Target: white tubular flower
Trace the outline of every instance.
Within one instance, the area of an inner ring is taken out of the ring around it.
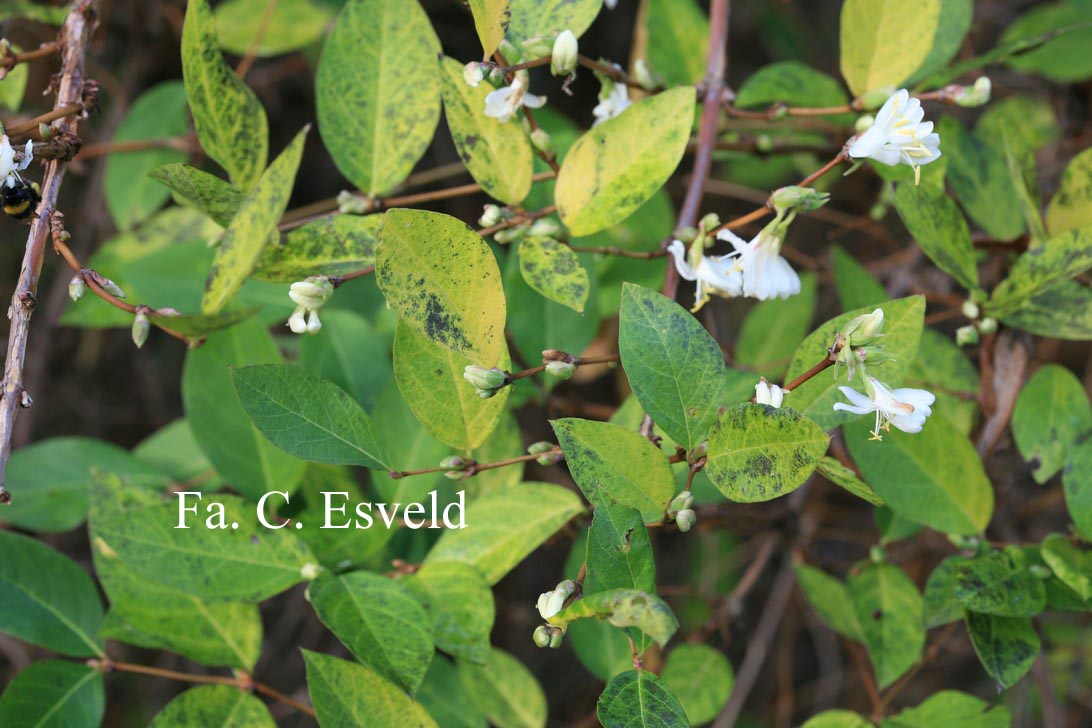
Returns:
[[[688,261],[686,247],[680,240],[674,240],[668,247],[668,252],[674,257],[676,268],[680,276],[686,280],[697,282],[693,312],[699,311],[712,295],[727,297],[739,296],[743,291],[743,273],[739,266],[739,262],[735,255],[716,257],[706,256],[699,251],[697,262]]]
[[[593,108],[593,114],[596,119],[593,123],[593,127],[619,115],[633,104],[629,98],[627,85],[605,81],[599,96],[599,104]],[[610,84],[609,90],[605,84]]]
[[[742,272],[742,296],[765,300],[775,298],[787,298],[800,292],[801,288],[800,279],[789,263],[780,254],[782,238],[777,233],[769,232],[769,227],[761,231],[751,242],[746,242],[727,229],[718,232],[717,239],[730,241],[736,252]]]
[[[324,276],[312,276],[304,280],[293,283],[290,288],[289,296],[297,306],[287,322],[290,329],[293,333],[300,334],[306,333],[315,334],[321,330],[322,325],[317,312],[331,298],[334,288],[328,277]]]
[[[15,162],[16,149],[11,145],[9,138],[5,135],[0,135],[0,185],[14,186],[19,176],[18,173],[26,169],[33,160],[33,141],[28,140],[24,148],[22,161]]]
[[[525,71],[519,71],[515,75],[511,85],[495,90],[487,95],[485,101],[485,115],[498,119],[502,123],[509,121],[522,107],[539,108],[545,104],[547,98],[528,93],[529,77]]]
[[[852,404],[836,403],[833,407],[835,411],[845,411],[857,414],[876,413],[876,426],[870,439],[882,440],[881,432],[889,432],[892,424],[901,431],[909,433],[921,432],[926,419],[931,413],[931,406],[935,401],[935,395],[926,390],[910,388],[890,389],[873,377],[869,377],[865,384],[871,393],[871,398],[847,386],[838,387]]]
[[[287,324],[292,332],[296,334],[302,334],[307,333],[306,310],[302,307],[297,307],[293,313],[289,317]]]
[[[566,580],[559,583],[553,591],[542,593],[539,597],[536,606],[541,616],[544,620],[548,620],[559,612],[563,607],[565,602],[575,591],[577,587],[576,583],[571,580]]]
[[[940,157],[939,145],[940,141],[939,135],[933,132],[933,122],[922,122],[924,113],[919,98],[910,98],[907,89],[901,89],[889,98],[877,113],[874,124],[866,131],[855,138],[848,150],[849,156],[855,158],[871,158],[885,165],[892,166],[904,163],[914,168],[916,182],[920,180],[920,166],[930,163]]]
[[[777,408],[782,406],[784,397],[787,392],[778,385],[768,383],[765,378],[761,378],[759,383],[755,385],[755,398],[757,403]]]

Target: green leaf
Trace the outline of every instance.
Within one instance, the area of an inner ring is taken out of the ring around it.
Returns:
[[[306,666],[308,688],[320,725],[338,726],[395,725],[411,728],[438,728],[436,724],[421,705],[415,702],[401,689],[366,667],[349,661],[303,649],[303,655]]]
[[[163,487],[170,479],[159,469],[143,463],[117,446],[91,438],[63,437],[43,440],[15,451],[11,458],[7,472],[8,488],[17,495],[0,513],[0,520],[31,531],[60,532],[72,530],[86,519],[92,468],[116,473],[137,484],[152,487]]]
[[[835,709],[826,711],[811,718],[804,723],[800,728],[874,728],[873,724],[853,711]]]
[[[726,376],[723,355],[717,342],[693,316],[672,300],[646,288],[631,284],[623,284],[619,328],[619,349],[629,382],[642,406],[659,426],[674,440],[689,450],[706,439],[725,401]]]
[[[634,627],[650,637],[663,647],[679,627],[678,622],[669,606],[655,594],[632,589],[613,589],[584,596],[548,619],[551,625],[563,627],[576,620],[587,618],[605,619],[615,627]]]
[[[264,364],[231,369],[232,380],[239,398],[254,424],[277,446],[296,457],[313,462],[364,466],[373,469],[390,470],[389,459],[375,425],[367,413],[345,392],[334,384],[297,366],[278,364]]]
[[[1092,226],[1092,172],[1092,148],[1083,151],[1071,159],[1062,175],[1057,191],[1051,199],[1046,212],[1046,225],[1051,234],[1055,235],[1085,227]]]
[[[879,688],[884,689],[908,670],[920,657],[925,639],[925,630],[922,623],[922,598],[914,584],[900,568],[886,563],[864,565],[857,574],[850,574],[848,588],[865,643],[873,663]]]
[[[990,235],[1001,240],[1011,240],[1024,232],[1026,226],[1020,208],[1016,189],[1007,165],[1003,150],[976,133],[972,134],[959,123],[949,117],[944,117],[937,128],[944,142],[944,154],[947,159],[946,179],[950,182],[953,193],[971,219]]]
[[[575,418],[553,420],[552,425],[564,452],[570,473],[590,502],[595,503],[607,499],[639,510],[646,523],[661,522],[668,503],[675,493],[675,479],[665,454],[637,432],[612,424]]]
[[[440,81],[437,57],[442,50],[428,18],[416,0],[349,0],[341,11],[324,46],[315,79],[316,107],[320,133],[339,171],[369,197],[386,194],[406,178],[427,149],[436,128],[440,111]]]
[[[1006,63],[1010,68],[1025,73],[1034,73],[1061,83],[1080,81],[1092,76],[1092,63],[1086,51],[1092,39],[1092,28],[1088,27],[1088,18],[1073,2],[1036,3],[1027,12],[1006,28],[999,41],[1001,45],[1025,39],[1032,39],[1063,29],[1067,31],[1026,52],[1010,58]]]
[[[506,386],[490,399],[482,399],[463,376],[465,367],[474,363],[472,359],[437,345],[421,334],[402,318],[398,323],[393,353],[396,382],[406,402],[429,434],[441,442],[461,450],[477,448],[486,441],[498,423],[511,389]],[[503,368],[508,366],[507,355],[499,363]]]
[[[102,672],[84,665],[61,660],[42,660],[31,664],[17,674],[0,697],[0,724],[10,726],[77,728],[100,725],[105,709],[105,698]]]
[[[937,565],[929,576],[923,596],[923,620],[926,628],[929,629],[953,622],[963,617],[964,611],[956,596],[956,590],[962,567],[971,560],[958,554],[946,558]]]
[[[1040,650],[1040,640],[1030,619],[1002,617],[966,612],[966,624],[974,648],[984,668],[1000,689],[1007,689],[1017,683],[1030,669]]]
[[[299,361],[303,367],[329,380],[348,393],[361,405],[370,408],[390,381],[392,374],[387,346],[364,317],[348,311],[334,309],[322,312],[323,335],[302,337],[300,342]]]
[[[883,435],[883,441],[869,440],[874,423],[870,416],[862,416],[858,421],[844,426],[845,438],[850,452],[865,478],[894,511],[912,521],[926,525],[943,533],[978,534],[985,529],[993,510],[993,492],[981,460],[969,439],[945,418],[928,419],[921,433],[909,434],[894,430]]]
[[[974,7],[974,0],[941,0],[938,21],[928,56],[911,78],[911,82],[922,79],[942,69],[950,63],[962,47],[966,36],[971,27]]]
[[[801,278],[801,292],[787,299],[774,299],[757,303],[747,314],[740,328],[735,351],[735,364],[773,380],[778,379],[788,366],[794,352],[807,335],[815,314],[817,299],[817,277],[812,274],[803,274]]]
[[[333,15],[328,5],[310,0],[277,0],[270,15],[266,16],[269,0],[229,0],[216,6],[215,13],[219,43],[227,51],[242,56],[253,50],[261,58],[303,49],[313,44],[322,37]]]
[[[1066,505],[1071,518],[1078,532],[1087,539],[1092,539],[1092,437],[1086,436],[1071,447],[1063,473],[1063,487]]]
[[[148,176],[169,188],[178,202],[193,208],[203,213],[222,227],[227,227],[243,202],[244,195],[226,182],[212,175],[185,164],[176,163],[163,165],[149,172]]]
[[[514,453],[525,452],[522,433],[518,422],[510,410],[503,413],[494,432],[480,447],[473,450],[472,455],[479,462],[494,462],[512,457]],[[483,493],[500,488],[518,484],[523,481],[525,465],[522,461],[508,466],[480,471],[471,479],[465,482],[468,497],[474,498]]]
[[[68,6],[59,7],[43,6],[36,3],[31,0],[8,0],[0,11],[0,20],[7,20],[11,18],[23,18],[36,21],[50,25],[59,26],[64,22],[69,10]]]
[[[975,133],[978,138],[986,140],[1001,152],[1007,144],[1016,156],[1022,158],[1056,142],[1061,137],[1061,129],[1053,107],[1042,103],[1041,99],[1030,95],[1013,95],[990,103],[985,109],[975,125]],[[1034,169],[1034,158],[1029,162]]]
[[[361,216],[340,214],[324,217],[290,231],[282,242],[265,246],[253,272],[254,278],[278,282],[293,282],[315,275],[338,276],[357,271],[373,265],[375,260],[375,249],[378,244],[378,230],[382,218],[378,215]]]
[[[281,358],[270,334],[257,321],[248,321],[229,330],[211,335],[204,346],[188,351],[182,379],[182,394],[185,411],[195,439],[216,470],[241,493],[254,499],[274,489],[292,490],[302,477],[305,463],[289,455],[274,445],[254,426],[234,390],[229,367],[281,362]]]
[[[691,725],[700,725],[711,721],[716,717],[727,701],[733,688],[735,676],[730,663],[722,652],[703,644],[684,644],[676,647],[669,653],[661,677],[663,684],[678,698]]]
[[[441,460],[452,453],[451,448],[434,439],[425,429],[403,398],[394,382],[390,382],[379,395],[373,410],[373,418],[382,424],[381,431],[394,466],[400,470],[436,467]],[[452,491],[449,480],[441,473],[424,473],[410,478],[375,478],[372,484],[378,494],[387,502],[411,502],[425,500],[432,489],[449,495]]]
[[[1009,728],[1012,718],[1008,708],[1002,705],[991,706],[985,701],[967,694],[949,690],[943,690],[934,694],[916,707],[906,709],[882,722],[882,728]]]
[[[425,610],[431,623],[436,646],[451,655],[478,663],[485,663],[489,652],[489,640],[495,617],[495,604],[489,585],[474,567],[462,563],[441,561],[436,563],[426,563],[414,574],[403,578],[403,582]]]
[[[1017,310],[1024,301],[1058,283],[1076,276],[1092,267],[1092,228],[1083,228],[1052,237],[1040,246],[1028,250],[1020,256],[1010,270],[1008,277],[994,289],[986,310],[990,315],[1004,316]]]
[[[533,236],[525,239],[519,245],[520,272],[528,285],[543,296],[582,313],[590,291],[589,273],[581,265],[577,255],[569,247],[550,238]]]
[[[125,565],[144,578],[179,589],[201,599],[245,601],[259,601],[285,590],[303,579],[303,574],[316,568],[312,553],[295,535],[285,530],[264,528],[256,521],[255,508],[238,497],[225,495],[181,497],[165,500],[148,491],[123,485],[117,477],[103,475],[93,491],[90,526],[96,548],[103,554],[113,554]],[[197,513],[182,514],[183,505],[197,508]],[[184,514],[186,528],[178,528]]]
[[[472,528],[445,531],[425,559],[425,563],[457,562],[467,564],[477,569],[490,585],[494,584],[531,552],[584,509],[578,497],[567,489],[551,484],[530,482],[486,492],[466,508],[465,520]]]
[[[710,34],[709,19],[694,0],[649,0],[643,4],[644,25],[643,30],[647,39],[647,59],[653,71],[663,76],[667,86],[696,84],[705,78]]]
[[[894,0],[846,0],[841,10],[841,54],[840,67],[850,89],[855,96],[890,87],[896,88],[909,78],[925,63],[932,49],[932,44],[921,41],[933,38],[937,30],[942,0],[921,0],[911,3]]]
[[[1092,293],[1086,285],[1067,280],[1054,285],[1022,302],[1019,310],[1000,316],[1004,323],[1038,335],[1067,340],[1092,340]]]
[[[780,103],[797,107],[825,107],[845,104],[848,100],[842,86],[837,80],[798,61],[781,61],[763,67],[749,75],[738,90],[735,105],[741,108],[749,108]]]
[[[485,98],[494,88],[486,81],[475,87],[468,86],[463,76],[463,64],[446,56],[441,63],[441,86],[445,115],[457,152],[470,173],[488,195],[507,204],[517,204],[527,197],[532,185],[533,153],[529,137],[518,122],[503,122],[485,114]]]
[[[1055,364],[1050,364],[1039,369],[1021,389],[1013,412],[1011,426],[1013,436],[1023,458],[1034,466],[1033,475],[1037,483],[1044,484],[1063,468],[1068,450],[1078,437],[1092,430],[1092,407],[1082,384],[1070,370]]]
[[[627,726],[640,726],[650,728],[687,728],[690,724],[683,706],[662,680],[653,673],[643,670],[632,670],[615,676],[608,684],[599,698],[597,705],[597,716],[601,724],[610,728],[621,728]]]
[[[538,681],[522,662],[506,652],[494,647],[488,654],[485,664],[480,665],[464,660],[457,660],[458,674],[462,688],[477,708],[484,713],[490,724],[500,728],[544,728],[547,720],[547,708],[546,697]]]
[[[103,185],[108,210],[119,230],[128,230],[154,213],[168,199],[169,191],[147,179],[149,172],[162,165],[180,162],[188,156],[180,150],[166,148],[152,149],[108,155],[105,163]],[[113,143],[153,139],[165,139],[184,135],[188,128],[186,109],[186,91],[182,82],[168,81],[157,85],[142,93],[132,104],[113,139]],[[0,90],[10,81],[10,77],[0,84]]]
[[[0,549],[4,555],[0,567],[0,631],[30,643],[67,655],[78,657],[104,656],[102,644],[95,636],[104,615],[96,588],[87,573],[68,557],[38,541],[9,531],[0,531]]]
[[[1059,580],[1071,589],[1084,601],[1092,600],[1092,552],[1078,547],[1073,541],[1059,534],[1052,534],[1043,541],[1041,553],[1043,559]]]
[[[859,642],[864,642],[864,632],[856,614],[854,603],[847,587],[843,582],[819,569],[802,564],[795,564],[794,570],[798,583],[808,602],[822,620],[836,632],[851,640]]]
[[[149,728],[275,728],[276,724],[265,705],[260,699],[249,693],[227,685],[207,685],[192,688],[182,693],[172,700],[156,715]]]
[[[29,76],[30,64],[22,63],[8,69],[8,73],[0,84],[0,106],[11,112],[18,111],[25,95],[26,87]],[[12,42],[10,46],[11,52],[18,53],[23,49]],[[1,10],[0,17],[5,13]]]
[[[461,687],[455,665],[449,660],[438,653],[433,659],[424,680],[415,696],[417,700],[439,724],[447,728],[487,728],[487,721],[482,712],[478,710],[467,693]]]
[[[941,188],[930,185],[913,186],[905,182],[896,186],[895,204],[902,221],[921,248],[938,267],[951,275],[967,290],[975,290],[979,284],[974,251],[966,221],[953,200]]]
[[[614,676],[632,668],[632,657],[627,632],[619,629],[607,623],[594,620],[579,620],[569,625],[565,640],[570,644],[581,664],[594,676],[604,682],[608,682]]]
[[[308,128],[305,127],[272,163],[245,198],[226,230],[210,270],[201,304],[201,313],[214,314],[223,310],[253,271],[270,236],[275,232],[277,224],[286,207],[300,161]]]
[[[510,0],[469,0],[469,5],[474,19],[475,27],[483,48],[483,57],[487,58],[491,57],[508,30],[511,13]]]
[[[620,115],[600,124],[580,137],[565,156],[555,187],[555,200],[561,219],[574,236],[588,235],[616,224],[630,215],[655,193],[674,172],[684,153],[693,121],[695,92],[692,87],[673,89],[637,102]]]
[[[958,569],[954,593],[960,605],[970,612],[1006,617],[1030,617],[1041,613],[1045,607],[1045,594],[1043,581],[1029,571],[1019,551],[1004,550],[991,552],[963,562]]]
[[[872,309],[890,299],[886,291],[874,276],[841,247],[835,245],[832,250],[832,265],[836,288],[842,309],[848,311],[859,309]]]
[[[917,354],[924,317],[925,302],[922,296],[911,296],[878,305],[884,312],[883,339],[878,343],[896,360],[869,367],[869,373],[893,388],[899,386],[905,373]],[[793,390],[786,403],[827,431],[854,418],[852,414],[833,411],[833,403],[845,400],[837,386],[850,384],[825,371]],[[848,312],[825,323],[808,336],[795,353],[784,377],[789,382],[822,361],[840,329],[848,322],[859,315],[872,313],[876,306],[868,306]]]
[[[791,409],[778,409],[765,405],[746,403],[731,408],[721,417],[709,438],[706,472],[713,484],[729,499],[739,502],[759,502],[773,499],[791,492],[804,483],[814,471],[829,446],[829,437],[818,425]]]
[[[433,655],[433,640],[426,612],[401,583],[386,577],[361,570],[341,575],[324,574],[309,585],[307,596],[320,619],[339,639],[359,661],[383,677],[411,693],[415,691],[423,679]]]
[[[873,488],[863,481],[849,468],[836,459],[825,455],[819,462],[818,471],[831,482],[864,500],[876,506],[885,506],[885,501],[877,494]]]
[[[385,213],[380,233],[381,243],[377,251],[376,280],[388,303],[405,322],[439,346],[472,359],[478,366],[491,367],[501,362],[504,350],[504,328],[506,309],[499,269],[491,251],[482,239],[462,221],[446,215],[420,210],[394,209]]]
[[[259,610],[252,604],[218,601],[206,602],[184,591],[148,579],[123,563],[104,540],[93,537],[91,542],[96,574],[111,604],[111,610],[100,634],[104,637],[151,648],[166,649],[205,665],[216,666],[221,665],[251,671],[260,656],[263,632]]]
[[[217,490],[223,483],[223,479],[215,471],[196,443],[188,421],[180,418],[163,427],[140,442],[132,452],[133,456],[164,474],[177,483],[191,481],[196,490]],[[118,472],[108,467],[98,467],[99,471]]]
[[[584,594],[591,594],[614,589],[629,589],[652,593],[656,592],[655,565],[651,544],[641,514],[635,509],[608,502],[599,502],[595,508],[593,521],[588,533],[586,559],[586,577],[584,583]]]
[[[265,111],[254,92],[241,81],[220,55],[214,16],[206,0],[195,0],[187,5],[182,37],[182,68],[187,98],[201,145],[207,154],[227,171],[236,187],[245,192],[257,182],[265,167],[268,150],[268,124]]]
[[[600,11],[602,0],[512,0],[508,37],[514,43],[519,43],[530,38],[551,36],[569,28],[578,38],[588,29]]]

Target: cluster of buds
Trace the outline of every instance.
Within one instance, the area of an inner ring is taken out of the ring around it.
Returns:
[[[964,301],[961,311],[966,318],[970,319],[973,323],[956,329],[956,343],[960,346],[972,346],[978,344],[980,340],[980,334],[987,335],[995,333],[998,327],[998,321],[991,317],[979,318],[981,312],[977,303],[973,300]]]
[[[564,460],[564,453],[559,450],[558,446],[547,441],[542,441],[531,444],[527,449],[527,454],[539,456],[534,460],[540,465],[547,467],[558,463]]]
[[[475,365],[469,365],[464,368],[464,379],[475,388],[479,397],[483,399],[488,399],[496,395],[502,388],[510,383],[510,374],[497,367],[487,368]]]
[[[375,200],[368,196],[346,190],[342,190],[338,194],[336,198],[339,213],[343,214],[360,215],[364,215],[372,212],[375,208]]]
[[[476,462],[459,456],[450,456],[445,458],[439,463],[439,467],[444,468],[444,476],[453,480],[462,480],[473,474]]]
[[[540,625],[534,630],[533,639],[535,645],[541,648],[549,647],[553,649],[559,648],[562,644],[564,633],[563,629],[549,625]]]
[[[312,334],[318,333],[322,326],[317,313],[326,303],[332,295],[334,287],[327,276],[311,276],[304,280],[293,283],[290,288],[289,296],[297,307],[288,320],[288,325],[292,333],[301,334],[305,333]]]
[[[575,580],[563,580],[553,590],[541,594],[537,600],[536,607],[542,619],[548,621],[562,610],[570,599],[579,594],[580,586]],[[533,640],[536,645],[541,648],[549,647],[555,649],[561,646],[565,628],[546,623],[536,628],[533,634]]]
[[[669,503],[667,513],[668,517],[673,519],[681,532],[688,532],[696,524],[697,518],[695,510],[692,507],[694,499],[690,491],[684,491],[678,495]]]
[[[863,368],[866,361],[872,365],[892,360],[891,356],[883,352],[883,347],[876,343],[882,336],[884,314],[882,309],[878,308],[871,313],[859,316],[848,322],[837,334],[834,347],[837,351],[836,366],[845,366],[848,373],[847,377],[850,381],[855,377],[859,366]]]

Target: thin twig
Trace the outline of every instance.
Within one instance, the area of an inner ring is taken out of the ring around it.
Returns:
[[[55,41],[51,41],[40,45],[38,49],[16,53],[0,55],[0,69],[5,69],[9,70],[18,64],[49,57],[56,55],[59,49],[59,44]],[[4,77],[0,75],[0,81]]]
[[[259,53],[262,43],[266,36],[279,0],[267,0],[265,9],[254,37],[244,56],[236,68],[236,74],[239,79],[244,79],[253,65]]]

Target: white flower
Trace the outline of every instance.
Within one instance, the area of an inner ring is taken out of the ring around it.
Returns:
[[[604,4],[608,9],[613,10],[617,5],[617,0],[604,0]]]
[[[627,85],[619,83],[611,83],[610,91],[601,90],[599,104],[592,110],[596,120],[593,123],[593,127],[609,119],[616,117],[633,104],[629,98]]]
[[[574,71],[578,58],[578,40],[571,30],[567,29],[558,35],[552,48],[551,71],[553,75],[568,75]]]
[[[289,296],[297,307],[288,319],[288,326],[293,333],[300,334],[306,333],[313,334],[318,333],[321,329],[322,325],[317,312],[329,299],[335,289],[327,276],[312,276],[304,280],[293,283],[290,288]]]
[[[882,440],[881,431],[888,432],[892,424],[898,429],[908,433],[916,433],[921,431],[926,419],[931,413],[931,406],[935,401],[935,395],[926,390],[910,388],[890,389],[873,377],[869,377],[866,385],[871,391],[871,398],[847,386],[838,387],[853,404],[837,403],[833,405],[835,411],[846,411],[856,414],[876,413],[876,424],[872,439]]]
[[[485,114],[502,122],[506,122],[516,114],[522,106],[530,108],[539,108],[545,104],[547,98],[534,95],[527,92],[529,80],[526,72],[522,71],[516,73],[511,85],[495,90],[487,95],[485,101]]]
[[[19,177],[18,173],[26,169],[30,164],[33,158],[33,141],[28,140],[24,148],[22,161],[15,162],[16,151],[11,144],[9,138],[5,135],[0,135],[0,185],[5,185],[9,187],[14,187]]]
[[[920,181],[920,166],[930,163],[940,157],[939,144],[939,135],[933,132],[933,122],[922,122],[924,113],[919,98],[910,98],[907,90],[901,89],[891,96],[881,107],[872,126],[853,140],[848,151],[849,156],[855,158],[871,158],[885,165],[893,166],[904,163],[914,168],[916,181]]]
[[[784,395],[789,394],[778,385],[768,383],[765,378],[761,378],[759,383],[755,385],[755,399],[758,404],[768,405],[775,408],[779,408],[782,406]]]
[[[536,606],[541,616],[544,620],[548,620],[559,612],[563,607],[565,602],[576,590],[577,586],[575,581],[569,580],[565,580],[558,584],[556,588],[549,592],[542,593],[539,597]]]
[[[760,300],[775,298],[787,298],[800,292],[801,288],[800,279],[787,260],[780,256],[781,238],[779,234],[768,232],[768,228],[761,231],[751,242],[746,242],[727,229],[718,232],[717,239],[730,241],[739,257],[739,264],[742,270],[742,295]]]
[[[738,260],[735,255],[716,257],[702,255],[694,266],[687,259],[687,248],[680,240],[675,240],[668,247],[668,252],[674,256],[676,268],[680,276],[689,281],[697,281],[694,307],[690,310],[695,313],[707,302],[711,294],[726,297],[739,296],[743,290],[743,274],[738,265]]]

